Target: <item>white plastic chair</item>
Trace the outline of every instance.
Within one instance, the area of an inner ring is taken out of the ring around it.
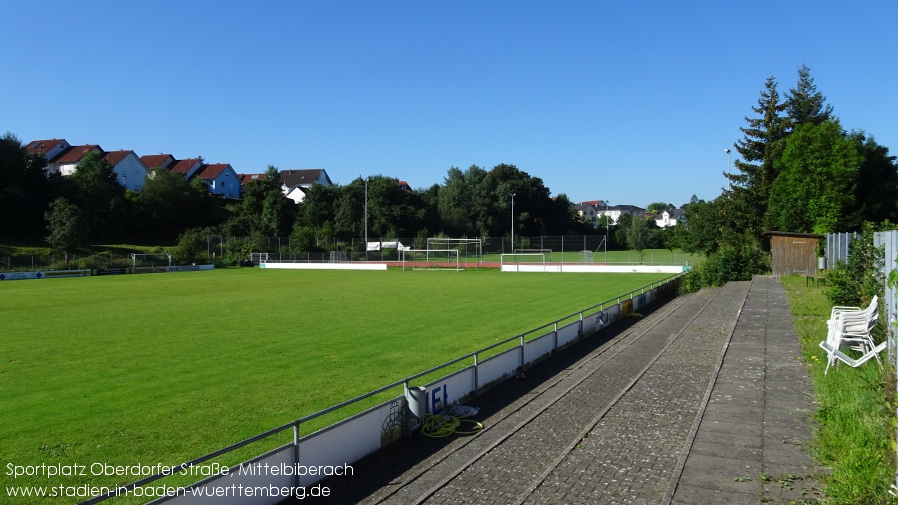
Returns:
[[[827,341],[821,341],[819,345],[834,359],[841,361],[854,368],[859,366],[875,356],[878,360],[878,353],[885,349],[887,344],[884,342],[863,354],[863,355],[856,359],[850,357],[838,349],[832,347]],[[829,364],[827,364],[827,369],[828,371]]]
[[[878,295],[874,295],[870,302],[866,308],[843,306],[834,306],[831,311],[831,315],[828,321],[832,321],[843,315],[848,316],[854,314],[861,314],[865,312],[871,312],[878,309]]]
[[[834,307],[831,313],[831,318],[827,321],[828,327],[827,339],[820,343],[820,347],[827,351],[828,359],[825,374],[828,373],[828,367],[836,365],[838,360],[855,367],[874,357],[880,362],[878,355],[886,345],[881,343],[878,347],[873,341],[871,333],[878,320],[878,297],[874,297],[866,309],[843,307]],[[856,359],[851,358],[840,350],[844,347],[861,352],[862,356]]]

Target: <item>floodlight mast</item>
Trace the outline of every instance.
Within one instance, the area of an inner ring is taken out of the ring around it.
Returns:
[[[606,210],[605,214],[606,220],[606,237],[604,242],[605,248],[604,256],[605,254],[604,262],[607,267],[607,248],[609,236],[610,229],[609,222],[610,219],[608,210],[609,206],[609,201],[605,200],[602,202],[605,204]]]
[[[511,241],[512,255],[515,251],[514,246],[514,198],[516,194],[512,192],[511,197]]]
[[[364,243],[365,251],[365,258],[367,262],[368,256],[368,199],[368,184],[369,178],[365,178],[365,188],[364,211],[364,221],[365,245]]]

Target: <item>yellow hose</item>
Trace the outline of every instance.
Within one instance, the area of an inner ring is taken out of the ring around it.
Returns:
[[[456,415],[452,415],[454,408],[447,414],[427,415],[422,422],[421,434],[430,437],[445,437],[455,433],[462,434],[474,434],[483,429],[483,425],[475,420],[465,419],[469,414]],[[474,424],[471,428],[464,431],[459,430],[463,423]]]

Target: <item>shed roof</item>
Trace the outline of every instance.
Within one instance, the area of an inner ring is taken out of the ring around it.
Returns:
[[[776,231],[764,231],[761,235],[776,236],[792,237],[811,238],[815,238],[817,239],[825,237],[825,235],[809,233],[788,232]]]

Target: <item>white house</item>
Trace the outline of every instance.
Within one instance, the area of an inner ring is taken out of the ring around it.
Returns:
[[[645,209],[631,205],[620,205],[616,206],[612,206],[601,210],[601,214],[609,216],[613,224],[618,224],[621,216],[625,214],[640,218],[645,218],[646,214]]]
[[[49,140],[36,140],[29,143],[26,147],[27,151],[31,154],[38,155],[43,155],[48,162],[57,157],[62,153],[70,148],[71,146],[65,139],[51,139]]]
[[[305,191],[315,183],[329,186],[333,184],[324,169],[305,169],[303,170],[286,170],[280,171],[280,178],[282,185],[282,190],[285,195],[296,203],[300,203],[305,198]]]
[[[676,226],[680,221],[680,217],[683,211],[682,209],[672,209],[670,210],[666,210],[660,213],[655,215],[655,221],[658,227],[664,228],[665,227]]]
[[[195,172],[195,176],[201,179],[209,189],[211,194],[236,199],[240,197],[241,189],[240,180],[235,170],[228,164],[210,164],[204,166],[199,170]]]
[[[64,176],[68,176],[75,172],[77,166],[85,155],[91,152],[98,152],[101,156],[106,153],[97,145],[83,145],[79,146],[71,146],[52,159],[48,159],[48,163],[47,170],[48,174],[58,173]]]
[[[127,190],[138,191],[143,187],[148,172],[148,168],[134,152],[129,150],[107,152],[104,158],[112,165],[118,180]]]

